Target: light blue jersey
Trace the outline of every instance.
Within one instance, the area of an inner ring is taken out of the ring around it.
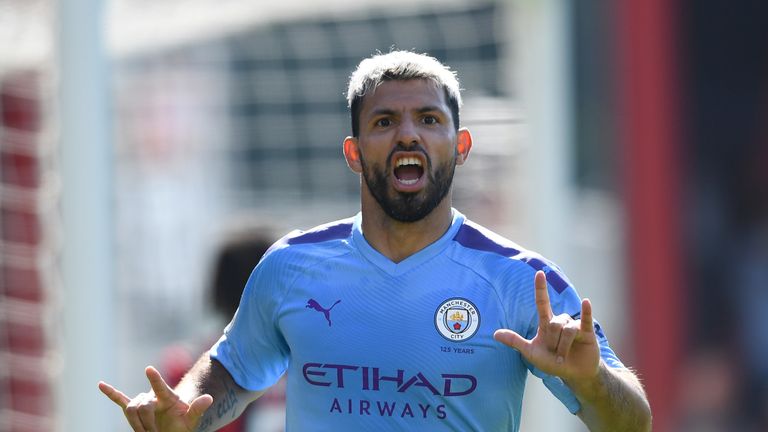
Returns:
[[[247,284],[237,313],[212,351],[212,357],[220,361],[240,386],[253,391],[268,388],[287,372],[287,431],[518,431],[526,374],[530,370],[574,413],[580,409],[579,402],[559,378],[542,373],[523,360],[517,351],[495,341],[492,336],[498,328],[509,328],[530,339],[536,334],[538,319],[534,298],[534,274],[538,270],[546,271],[553,314],[567,313],[575,317],[580,314],[580,297],[555,265],[470,221],[454,209],[452,226],[440,239],[397,265],[371,247],[362,235],[360,215],[302,232],[293,232],[276,243],[257,266]],[[623,367],[601,330],[596,326],[603,360],[611,367]]]

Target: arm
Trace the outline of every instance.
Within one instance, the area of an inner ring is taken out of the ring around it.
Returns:
[[[206,351],[189,371],[175,389],[170,388],[156,369],[150,366],[146,368],[146,374],[151,386],[151,390],[131,398],[107,383],[99,382],[99,388],[108,398],[121,407],[128,422],[135,432],[206,432],[216,430],[238,417],[249,403],[258,397],[264,392],[250,392],[237,385],[229,373],[218,361],[211,360]]]
[[[198,360],[177,386],[175,390],[182,400],[190,401],[204,394],[213,395],[213,403],[202,417],[195,431],[200,432],[214,431],[239,417],[248,405],[262,395],[264,391],[252,392],[242,388],[237,384],[224,366],[216,360],[212,360],[206,351]]]
[[[580,383],[565,380],[566,384],[573,390],[577,398],[581,402],[582,408],[577,414],[582,421],[593,431],[625,430],[630,431],[651,431],[651,412],[645,393],[639,381],[633,372],[627,369],[614,369],[601,362],[597,375],[593,381]]]
[[[497,340],[519,351],[523,357],[535,367],[548,374],[560,377],[573,392],[582,405],[578,415],[592,431],[634,431],[643,432],[651,430],[651,411],[642,387],[633,373],[626,369],[616,370],[610,368],[600,359],[600,347],[594,330],[591,302],[585,298],[582,302],[581,320],[574,320],[566,314],[553,316],[549,299],[545,274],[539,270],[535,277],[535,297],[539,320],[537,334],[532,340],[528,340],[511,330],[505,329],[497,330],[494,336]]]

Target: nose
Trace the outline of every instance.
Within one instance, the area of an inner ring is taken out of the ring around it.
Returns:
[[[399,144],[407,148],[415,146],[420,144],[420,137],[417,126],[413,120],[409,119],[403,119],[399,124],[397,132],[397,140]]]

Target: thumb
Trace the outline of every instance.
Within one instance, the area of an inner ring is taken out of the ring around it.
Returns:
[[[189,419],[196,420],[204,414],[207,410],[213,403],[213,397],[207,394],[204,394],[194,399],[191,403],[186,415]]]
[[[522,354],[526,353],[528,351],[527,349],[531,342],[521,336],[517,333],[512,330],[506,329],[500,329],[495,332],[493,336],[495,340],[517,350]]]

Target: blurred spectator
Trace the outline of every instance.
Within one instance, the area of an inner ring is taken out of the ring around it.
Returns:
[[[737,372],[732,366],[732,362],[727,354],[718,348],[710,348],[694,353],[687,362],[678,385],[681,390],[681,407],[682,415],[678,425],[674,430],[681,432],[722,432],[734,430],[742,431],[744,422],[739,420],[739,411],[737,395]]]
[[[727,416],[733,422],[722,424],[719,429],[690,428],[682,430],[711,430],[755,432],[768,432],[768,324],[763,317],[768,309],[768,128],[765,121],[768,110],[768,53],[766,49],[768,2],[743,3],[736,7],[712,0],[685,0],[681,7],[681,27],[685,32],[681,51],[686,95],[688,178],[691,202],[687,216],[690,274],[688,295],[692,305],[688,311],[691,346],[704,353],[689,358],[685,375],[699,373],[698,378],[684,379],[682,411],[687,420]],[[712,23],[718,23],[718,32],[712,32]]]
[[[209,299],[216,313],[226,322],[233,316],[238,306],[245,285],[253,269],[274,241],[273,237],[264,229],[240,228],[229,234],[215,256],[215,260],[209,292]],[[225,432],[282,432],[284,428],[285,394],[285,376],[276,385],[271,388],[260,398],[249,406],[244,414],[230,424],[218,430]],[[218,335],[213,335],[199,346],[189,347],[179,344],[168,347],[163,355],[161,369],[169,385],[175,386],[193,364],[200,352],[209,348],[218,339]]]
[[[756,151],[746,155],[745,169],[739,171],[739,178],[737,214],[735,244],[733,253],[736,264],[734,285],[738,308],[737,321],[738,325],[737,334],[739,338],[742,356],[742,366],[745,376],[743,402],[743,415],[752,422],[748,430],[761,431],[768,431],[768,353],[768,327],[764,315],[768,308],[768,143],[762,139],[763,145],[758,145]]]

